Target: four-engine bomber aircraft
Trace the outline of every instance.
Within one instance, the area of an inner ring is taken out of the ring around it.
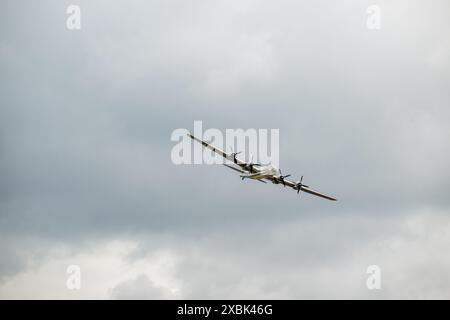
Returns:
[[[323,194],[313,190],[308,186],[302,183],[303,175],[300,180],[296,182],[285,179],[292,175],[282,175],[281,170],[271,165],[264,165],[256,163],[242,161],[236,157],[240,152],[232,152],[228,154],[222,150],[213,146],[210,144],[188,133],[188,136],[195,141],[199,142],[205,147],[209,149],[235,164],[237,166],[232,166],[224,163],[223,165],[236,171],[242,174],[240,176],[243,180],[247,178],[257,180],[261,182],[266,183],[265,179],[275,184],[281,184],[286,187],[287,186],[291,187],[299,193],[301,191],[333,201],[337,201],[336,198]]]

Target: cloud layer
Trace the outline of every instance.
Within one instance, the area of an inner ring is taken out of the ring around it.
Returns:
[[[446,1],[429,4],[419,1],[380,2],[382,29],[374,32],[366,28],[368,2],[343,1],[338,5],[324,0],[313,6],[295,1],[201,1],[190,4],[180,1],[151,2],[135,0],[131,2],[77,1],[82,13],[82,30],[66,30],[66,7],[74,2],[29,1],[24,8],[12,0],[2,3],[0,28],[0,298],[449,298],[450,163],[450,121],[449,9]],[[280,162],[283,172],[305,177],[306,183],[338,197],[338,203],[330,203],[270,185],[241,181],[225,168],[208,166],[175,166],[170,160],[172,130],[192,127],[194,120],[202,120],[205,128],[280,128]],[[75,292],[66,289],[66,267],[71,264],[81,265],[83,289]],[[368,291],[365,285],[367,265],[378,264],[382,271],[382,291]]]

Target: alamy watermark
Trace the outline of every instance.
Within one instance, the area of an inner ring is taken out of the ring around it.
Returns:
[[[66,12],[69,16],[67,18],[66,22],[66,26],[68,30],[80,30],[81,28],[81,10],[79,6],[77,5],[69,5],[66,10]]]
[[[67,277],[66,284],[67,289],[72,290],[80,290],[81,288],[81,270],[80,266],[76,265],[69,265],[66,270],[66,272],[69,276]]]
[[[367,289],[372,290],[380,290],[381,288],[381,268],[377,265],[369,265],[366,270],[366,273],[369,274],[369,275],[366,281],[366,285]]]
[[[203,125],[202,121],[194,121],[194,129],[192,132],[184,128],[179,128],[174,130],[171,135],[171,140],[178,143],[171,149],[171,159],[173,163],[177,165],[184,164],[223,164],[229,161],[210,149],[202,147],[202,144],[192,140],[187,134],[190,133],[197,138],[204,141],[221,150],[229,154],[236,152],[242,153],[240,157],[243,161],[255,163],[270,164],[279,168],[279,129],[226,129],[225,134],[220,129],[210,128],[203,132]]]
[[[377,5],[370,5],[366,10],[367,15],[366,25],[367,29],[372,30],[380,30],[381,28],[381,8]]]

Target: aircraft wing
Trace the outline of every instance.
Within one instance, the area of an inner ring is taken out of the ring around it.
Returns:
[[[327,195],[320,193],[309,188],[307,188],[302,186],[301,188],[300,186],[300,190],[304,192],[309,193],[313,195],[327,199],[333,201],[337,201],[337,199]]]
[[[287,179],[284,179],[284,182],[285,186],[294,188],[296,185],[296,183]],[[276,184],[277,180],[279,184],[283,186],[283,184],[282,182],[278,180],[276,176],[271,176],[264,178],[271,181],[274,181],[274,179]]]
[[[227,164],[222,164],[225,166],[236,171],[240,173],[245,174],[246,172],[238,168],[236,168],[232,166]]]
[[[209,149],[223,157],[228,160],[240,166],[242,166],[246,164],[247,163],[233,156],[231,153],[229,154],[219,148],[215,147],[208,143],[196,137],[189,133],[187,135],[192,139],[200,143],[205,147]]]
[[[331,196],[327,195],[321,193],[311,189],[308,187],[303,185],[303,186],[300,187],[300,191],[314,195],[320,197],[333,201],[337,201],[337,199]],[[297,183],[296,182],[285,179],[284,181],[286,186],[291,187],[296,190]],[[276,177],[270,177],[268,178],[265,179],[271,180],[276,179]],[[282,185],[282,182],[279,182],[280,185]]]

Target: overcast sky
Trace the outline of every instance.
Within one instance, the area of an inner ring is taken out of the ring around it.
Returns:
[[[6,1],[0,3],[0,298],[288,298],[440,298],[450,299],[450,6],[448,1],[303,1],[212,0],[178,1]],[[319,190],[336,196],[340,201],[331,202],[273,185],[241,180],[234,172],[221,166],[172,164],[170,134],[177,128],[193,129],[195,119],[203,121],[203,128],[255,128],[280,130],[280,164],[283,171]],[[66,8],[73,3],[81,8],[81,30],[66,29]],[[367,266],[378,265],[381,270],[381,290],[367,290]],[[376,4],[381,10],[381,30],[367,29],[367,7]],[[68,265],[81,267],[81,290],[67,290]]]

